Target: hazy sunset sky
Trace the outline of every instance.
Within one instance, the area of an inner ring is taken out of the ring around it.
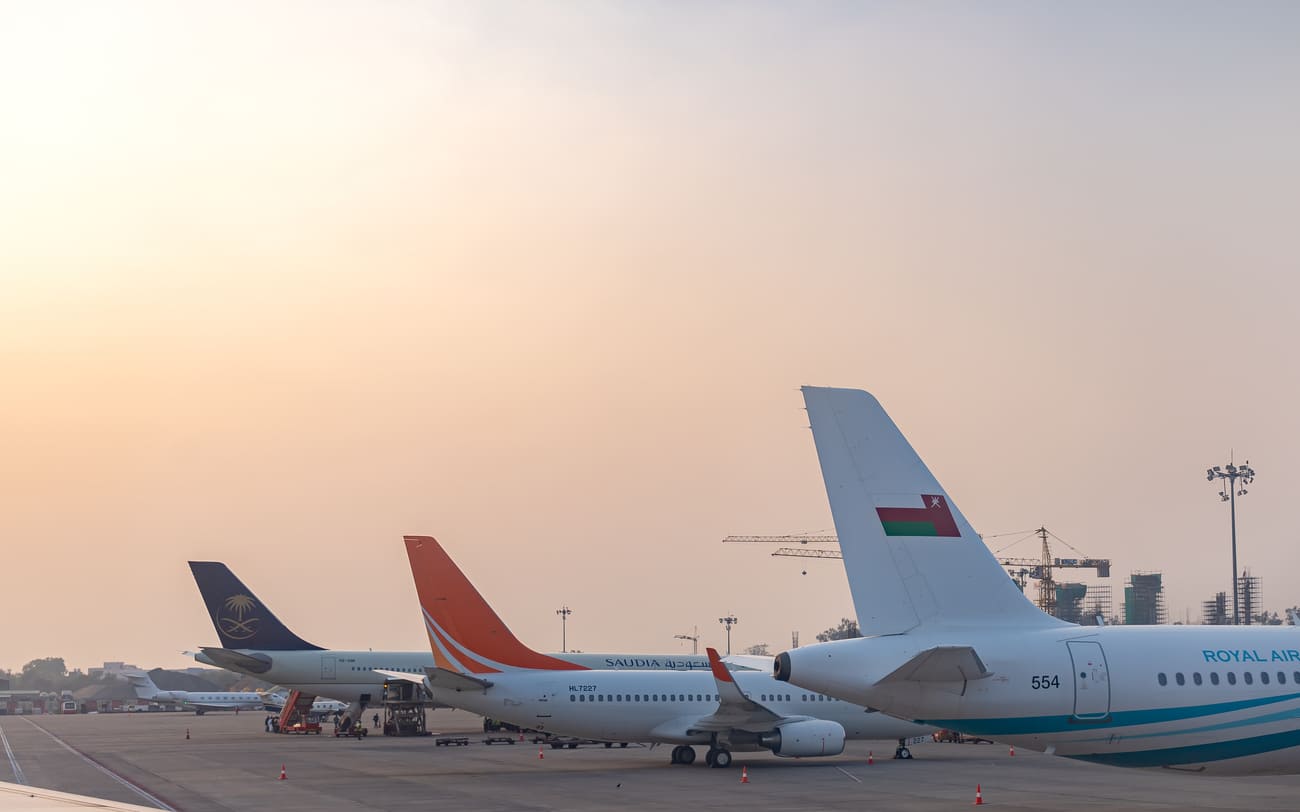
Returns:
[[[1300,7],[1292,3],[116,3],[0,2],[0,668],[58,655],[79,668],[122,659],[147,667],[193,664],[179,652],[217,641],[185,562],[224,560],[301,636],[329,648],[425,648],[402,534],[435,534],[522,639],[542,650],[560,649],[559,606],[570,605],[569,646],[590,651],[690,651],[674,633],[723,644],[719,616],[737,614],[732,647],[805,641],[853,611],[839,563],[768,557],[769,548],[719,544],[724,535],[832,529],[799,385],[866,387],[880,398],[977,529],[988,535],[1045,526],[1089,555],[1113,559],[1116,612],[1130,571],[1163,570],[1172,620],[1229,586],[1228,512],[1203,470],[1247,457],[1260,476],[1239,506],[1240,562],[1261,576],[1268,609],[1300,604],[1295,494],[1300,492],[1300,48]]]

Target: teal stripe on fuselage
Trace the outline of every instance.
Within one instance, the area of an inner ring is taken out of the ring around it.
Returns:
[[[1151,739],[1175,736],[1180,736],[1228,730],[1289,721],[1300,719],[1300,707],[1284,711],[1225,722],[1194,727],[1146,733],[1125,732],[1122,737],[1126,742],[1141,739]],[[1072,745],[1087,743],[1109,741],[1114,737],[1104,728],[1100,731],[1108,734],[1094,738],[1071,739]]]
[[[1249,756],[1300,746],[1300,729],[1250,738],[1182,747],[1101,754],[1073,755],[1068,757],[1089,762],[1124,767],[1154,767],[1171,765],[1205,763]]]
[[[922,724],[954,729],[972,735],[991,736],[1030,735],[1080,731],[1092,727],[1109,729],[1191,719],[1263,706],[1300,698],[1300,694],[1292,693],[1279,696],[1204,705],[1113,712],[1106,720],[1080,720],[1068,715],[979,719],[941,719],[915,720]]]

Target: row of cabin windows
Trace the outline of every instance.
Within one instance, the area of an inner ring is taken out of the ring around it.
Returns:
[[[1259,684],[1269,685],[1271,681],[1270,673],[1262,670],[1259,674]],[[1176,672],[1173,679],[1177,685],[1182,686],[1188,683],[1183,672]],[[1255,678],[1253,672],[1243,672],[1242,679],[1245,685],[1253,685]],[[1220,676],[1218,672],[1210,672],[1208,676],[1210,685],[1220,685]],[[1168,677],[1163,671],[1157,674],[1157,682],[1161,687],[1168,685]],[[1202,674],[1198,672],[1192,672],[1191,679],[1193,684],[1199,686],[1203,684]],[[1228,685],[1237,685],[1237,679],[1236,672],[1226,672],[1226,680]],[[1276,674],[1277,684],[1287,684],[1287,676],[1285,672],[1279,670]],[[1300,685],[1300,671],[1295,671],[1291,676],[1296,685]]]
[[[570,694],[570,702],[584,701],[597,702],[619,702],[700,701],[720,701],[717,695],[684,694],[680,695],[674,694],[626,694],[614,694],[610,695],[602,694]]]
[[[382,670],[395,671],[409,673],[424,673],[424,670],[419,668],[409,668],[387,667]],[[377,667],[364,667],[352,666],[350,670],[364,672],[368,672]]]
[[[720,701],[719,695],[699,694],[649,694],[645,695],[637,694],[615,694],[611,695],[601,694],[570,694],[570,702],[639,702],[643,701],[652,702],[666,701],[670,702],[685,701]],[[791,695],[761,694],[761,701],[791,701]],[[831,698],[823,695],[811,694],[801,694],[801,701],[836,701]]]

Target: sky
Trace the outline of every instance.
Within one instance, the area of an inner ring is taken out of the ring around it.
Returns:
[[[1115,602],[1130,571],[1163,571],[1170,619],[1199,618],[1201,601],[1230,586],[1229,515],[1204,469],[1247,458],[1259,477],[1238,504],[1239,562],[1262,577],[1266,607],[1300,605],[1292,494],[1300,490],[1298,194],[1300,178],[1300,8],[1291,3],[501,3],[471,2],[83,3],[0,0],[0,607],[0,668],[51,655],[83,668],[112,660],[184,668],[184,651],[217,641],[185,562],[223,560],[298,634],[328,648],[426,648],[401,536],[436,535],[519,637],[541,651],[561,648],[560,606],[568,605],[567,644],[588,651],[684,653],[683,633],[725,647],[720,617],[734,613],[733,648],[806,642],[854,611],[839,563],[771,557],[769,546],[721,544],[723,536],[833,530],[798,386],[862,387],[876,394],[995,551],[1041,524],[1085,554],[1112,559]],[[1004,554],[1036,555],[1032,538]]]

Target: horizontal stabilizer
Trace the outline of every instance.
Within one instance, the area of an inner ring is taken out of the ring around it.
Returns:
[[[429,684],[435,687],[459,691],[480,691],[485,690],[493,685],[493,681],[464,674],[438,667],[425,668]]]
[[[880,680],[878,684],[907,681],[920,682],[958,682],[982,679],[992,675],[973,648],[968,646],[942,646],[929,649],[918,654]]]
[[[269,657],[263,654],[251,655],[230,649],[215,647],[200,647],[200,651],[214,664],[220,667],[239,672],[251,674],[260,674],[270,670],[272,663]]]

